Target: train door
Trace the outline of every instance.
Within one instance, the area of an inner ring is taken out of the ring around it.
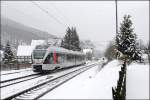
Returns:
[[[57,58],[56,51],[54,51],[53,56],[53,63],[56,64],[57,62]]]

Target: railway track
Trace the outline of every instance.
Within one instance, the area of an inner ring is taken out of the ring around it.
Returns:
[[[41,76],[42,75],[33,74],[35,75],[30,75],[25,77],[21,77],[14,79],[9,80],[1,82],[0,83],[0,88],[2,88],[15,84],[23,82],[29,80],[37,78]]]
[[[41,75],[39,75],[35,73],[36,74],[32,74],[24,76],[19,77],[6,80],[0,81],[0,88],[1,88],[15,84],[23,82],[29,80],[37,78],[41,76]],[[51,74],[63,71],[63,70],[67,70],[68,69],[63,69],[61,70],[56,70],[49,72],[51,73],[46,73],[45,76],[47,74]],[[18,73],[20,72],[16,72],[13,74]],[[69,69],[71,68],[67,68]],[[6,73],[6,75],[7,75],[7,74]],[[43,75],[42,75],[42,76],[43,76]]]
[[[15,84],[19,83],[33,79],[37,78],[44,75],[40,74],[41,75],[37,74],[32,74],[30,75],[29,75],[21,77],[13,78],[8,80],[0,81],[0,88],[1,88]],[[55,72],[59,72],[62,70],[57,70],[59,71],[53,71],[50,73],[46,73],[48,74],[57,73]],[[46,74],[45,73],[45,75],[46,75]]]
[[[33,74],[31,74],[19,77],[8,79],[0,81],[0,84],[7,83],[12,81],[16,81],[24,78],[31,77],[39,74],[35,73]]]
[[[10,100],[11,99],[15,100],[28,99],[37,99],[44,95],[48,92],[54,89],[60,85],[71,79],[76,76],[92,67],[96,65],[97,64],[91,64],[93,65],[89,65],[85,67],[79,68],[74,70],[61,75],[56,77],[52,77],[52,75],[49,79],[48,77],[45,81],[38,83],[40,84],[35,85],[23,90],[12,95],[3,97],[2,99]]]
[[[5,75],[13,74],[18,73],[29,71],[32,71],[32,69],[28,69],[28,70],[19,71],[21,70],[13,72],[12,72],[1,74],[0,75],[0,76]]]

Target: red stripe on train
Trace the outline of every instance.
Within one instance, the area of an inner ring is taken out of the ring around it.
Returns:
[[[57,57],[56,52],[57,51],[54,51],[53,56],[53,63],[56,64]]]

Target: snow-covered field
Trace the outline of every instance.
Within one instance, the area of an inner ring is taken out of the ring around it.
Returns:
[[[119,62],[115,60],[106,65],[105,67],[100,70],[101,64],[100,66],[96,66],[83,73],[79,75],[57,88],[40,98],[41,99],[112,99],[112,87],[113,87],[117,85],[117,81],[119,77],[119,75],[118,71],[120,70],[119,63]]]
[[[104,62],[103,60],[100,60],[96,63],[100,64],[92,68],[77,76],[58,87],[52,91],[48,93],[39,99],[112,99],[112,87],[118,86],[117,85],[117,80],[119,79],[119,75],[120,67],[121,65],[119,61],[115,60],[110,62],[102,68],[101,67]],[[149,66],[148,64],[146,65],[134,63],[127,67],[127,72],[126,91],[126,98],[129,99],[149,99]],[[6,90],[1,89],[2,91],[1,97],[2,95],[3,97],[16,91],[17,93],[18,91],[18,90],[27,88],[29,85],[30,84],[34,85],[39,79],[41,80],[45,80],[47,77],[48,76],[44,77],[44,76],[36,80],[29,82],[24,82],[24,85],[20,84],[21,85],[17,84],[12,87],[5,89]],[[21,75],[24,73],[29,74],[31,71],[31,69],[27,69],[28,71],[23,70],[19,70],[23,72],[20,73],[16,73],[16,75]],[[58,74],[54,73],[56,75],[51,74],[50,76],[57,76],[60,75],[61,73],[60,71]],[[86,66],[87,65],[93,64],[96,62],[87,62]],[[16,72],[14,71],[10,71],[6,72],[1,72],[4,74],[12,72]],[[8,74],[8,76],[6,75],[8,78],[12,78],[11,74]],[[69,71],[68,69],[67,73]]]
[[[149,99],[149,66],[148,64],[146,65],[133,64],[131,65],[127,68],[127,73],[126,88],[126,98],[129,99]]]

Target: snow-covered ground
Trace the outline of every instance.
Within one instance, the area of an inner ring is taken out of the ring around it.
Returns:
[[[117,85],[117,81],[119,78],[120,62],[116,60],[110,62],[102,68],[101,69],[102,63],[106,62],[103,60],[99,60],[99,61],[95,63],[99,63],[99,65],[97,65],[94,67],[77,76],[58,87],[52,91],[48,93],[39,99],[112,99],[112,87],[118,86]],[[149,99],[149,66],[148,64],[146,65],[134,63],[129,66],[128,65],[127,72],[126,91],[126,98],[129,99]],[[23,88],[24,89],[30,85],[35,85],[35,83],[39,80],[42,82],[41,80],[45,80],[48,76],[44,77],[42,77],[38,79],[33,81],[33,80],[29,82],[29,81],[24,83],[24,85],[20,84],[16,85],[16,86],[10,87],[4,90],[2,88],[2,97],[7,96],[15,91],[17,92]],[[29,71],[21,70],[19,70],[23,72],[17,74],[23,75],[21,74],[25,72],[27,73],[25,74],[29,74],[31,69],[25,69]],[[87,65],[89,65],[96,62],[87,62],[86,66]],[[14,71],[10,71],[6,72],[1,72],[4,74],[12,72],[16,72]],[[61,74],[59,71],[58,75],[54,74],[56,75],[51,74],[50,76],[56,76],[60,75]],[[8,77],[12,77],[11,74],[8,74]]]
[[[100,70],[101,64],[98,66],[96,66],[81,74],[72,79],[65,83],[60,86],[52,91],[48,93],[39,99],[112,99],[112,87],[113,87],[117,85],[117,81],[119,77],[119,73],[118,72],[120,69],[120,67],[118,67],[120,63],[118,61],[114,60],[106,65],[105,67]]]
[[[3,71],[2,70],[0,74],[2,75],[5,74],[14,73],[18,73],[24,71],[29,71],[33,69],[31,68],[27,68],[25,69],[13,70]]]
[[[19,83],[12,85],[2,88],[1,89],[1,99],[3,99],[12,95],[19,93],[19,92],[27,89],[36,85],[44,82],[48,80],[50,80],[63,75],[66,73],[73,72],[71,71],[79,69],[86,66],[83,66],[85,65],[77,67],[76,67],[66,70],[59,72],[54,73],[44,76],[42,76],[38,78],[31,80],[26,81],[21,83]],[[24,74],[30,74],[30,72],[28,71],[24,71]],[[7,78],[12,78],[10,73],[8,76],[6,75],[4,76],[7,76]],[[96,63],[94,62],[90,62],[92,63],[88,63],[88,65],[91,65]],[[17,73],[19,76],[19,74],[22,75],[22,73]]]
[[[126,98],[129,99],[149,99],[149,67],[148,63],[147,65],[143,65],[135,64],[135,63],[131,65],[127,68],[127,73],[126,88]]]
[[[1,77],[0,81],[3,81],[12,79],[20,77],[29,76],[27,75],[37,74],[33,72],[31,68],[27,68],[29,69],[16,70],[8,71],[2,71],[1,74],[0,79]],[[7,74],[9,73],[14,73],[12,74]],[[6,75],[1,75],[4,74]]]

